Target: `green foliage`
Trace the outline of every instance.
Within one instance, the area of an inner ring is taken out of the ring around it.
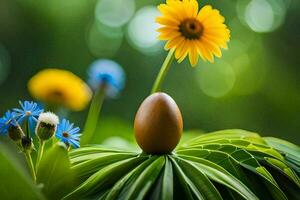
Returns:
[[[72,172],[70,168],[70,163],[66,146],[62,143],[57,143],[44,154],[40,163],[39,167],[37,171],[37,183],[41,185],[43,192],[47,198],[52,200],[56,199],[60,199],[69,192],[73,188],[75,179]]]
[[[173,154],[165,155],[148,155],[137,152],[129,152],[107,149],[100,146],[91,146],[75,150],[70,153],[72,168],[82,182],[77,188],[65,197],[65,199],[138,199],[234,199],[300,199],[300,187],[299,174],[300,160],[299,147],[288,142],[272,138],[262,138],[258,134],[240,130],[225,130],[199,136],[180,145]]]
[[[300,158],[299,160],[300,151],[299,147],[296,145],[291,143],[284,140],[279,139],[277,138],[267,137],[263,139],[267,142],[268,146],[269,145],[280,152],[285,158],[287,164],[292,168],[293,168],[298,175],[299,177],[300,173],[300,166],[299,168]]]
[[[0,181],[1,179],[0,189],[1,199],[9,200],[22,199],[28,199],[32,200],[45,199],[41,193],[31,179],[30,175],[24,169],[19,162],[15,158],[15,157],[4,145],[0,143]]]

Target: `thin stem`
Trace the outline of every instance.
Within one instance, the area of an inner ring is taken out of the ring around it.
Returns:
[[[16,143],[17,145],[17,149],[18,147],[19,152],[22,152],[23,149],[21,140],[20,140]]]
[[[90,106],[83,133],[81,139],[81,144],[88,144],[90,141],[96,129],[99,117],[103,102],[105,98],[105,87],[100,87],[96,92],[93,98]]]
[[[43,155],[45,145],[45,141],[44,140],[40,140],[39,143],[40,144],[37,156],[36,165],[36,166],[35,170],[38,171],[38,168]]]
[[[57,141],[56,142],[56,137],[52,137],[51,140],[52,146],[54,146],[55,145]]]
[[[26,137],[29,138],[30,138],[30,132],[29,123],[29,119],[27,118],[25,125]]]
[[[69,112],[70,111],[65,108],[57,104],[46,104],[45,106],[45,110],[50,111],[57,114],[60,118],[67,118],[69,113]]]
[[[31,173],[32,177],[34,181],[35,183],[36,181],[36,174],[35,172],[33,163],[30,151],[27,151],[27,149],[24,153],[26,158],[27,163]]]
[[[154,93],[160,91],[161,85],[165,78],[168,71],[169,71],[171,64],[174,59],[174,49],[173,49],[171,50],[170,50],[161,68],[153,86],[152,89],[151,93]]]

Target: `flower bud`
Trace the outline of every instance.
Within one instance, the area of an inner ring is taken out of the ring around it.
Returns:
[[[180,140],[182,133],[183,127],[183,123],[181,113],[175,101],[168,95],[164,93],[154,93],[145,99],[141,105],[136,115],[134,125],[135,137],[138,144],[143,150],[144,152],[152,154],[159,154],[170,153],[176,146]]]
[[[32,150],[33,148],[33,146],[32,139],[27,137],[28,136],[23,136],[21,140],[21,143],[24,150]]]
[[[54,114],[50,112],[48,112],[40,114],[36,128],[36,133],[40,140],[47,140],[51,138],[54,134],[56,130],[57,126],[57,125],[59,122],[59,118]]]
[[[8,129],[8,134],[10,138],[14,141],[20,141],[22,137],[23,134],[20,126],[10,125]]]

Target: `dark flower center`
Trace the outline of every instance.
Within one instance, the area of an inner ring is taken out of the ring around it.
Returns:
[[[65,99],[64,94],[62,91],[56,90],[54,90],[50,92],[47,96],[47,100],[55,104],[59,104],[63,103]]]
[[[69,137],[69,133],[65,132],[62,133],[63,137],[68,138]]]
[[[179,26],[179,30],[185,38],[193,40],[194,39],[200,39],[203,33],[203,26],[198,20],[193,18],[188,18],[190,19],[185,19]]]
[[[41,122],[40,125],[42,128],[45,128],[54,130],[55,129],[55,125],[46,123],[45,122]]]

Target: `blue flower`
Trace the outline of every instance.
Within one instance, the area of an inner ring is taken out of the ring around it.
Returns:
[[[92,63],[88,72],[89,78],[88,82],[94,90],[96,90],[101,87],[105,86],[106,88],[106,96],[111,97],[111,98],[116,97],[119,93],[124,87],[125,83],[125,75],[124,71],[121,66],[117,63],[111,60],[104,59],[100,59],[100,60],[95,61]]]
[[[0,134],[7,134],[8,132],[8,128],[11,126],[9,125],[15,124],[15,113],[10,111],[7,111],[1,119],[0,117]]]
[[[24,101],[23,104],[20,100],[19,104],[20,102],[21,109],[17,108],[13,109],[14,113],[15,111],[15,116],[18,123],[21,124],[25,120],[27,119],[29,123],[29,126],[31,130],[34,130],[35,127],[38,119],[38,116],[44,111],[41,107],[41,106],[34,102]]]
[[[57,130],[55,136],[67,145],[71,145],[75,148],[81,147],[79,142],[81,134],[79,133],[80,129],[79,127],[74,127],[74,124],[69,122],[69,120],[63,119],[61,123],[59,124],[58,125]]]

